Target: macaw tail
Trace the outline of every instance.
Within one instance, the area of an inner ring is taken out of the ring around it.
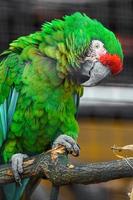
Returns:
[[[17,186],[16,183],[11,183],[3,186],[3,190],[5,198],[3,199],[8,200],[20,200],[23,194],[28,183],[29,179],[28,178],[21,181],[22,183],[22,185],[21,186]]]

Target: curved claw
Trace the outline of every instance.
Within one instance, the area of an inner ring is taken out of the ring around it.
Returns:
[[[19,153],[15,154],[11,157],[11,165],[14,176],[16,182],[20,184],[18,185],[21,185],[21,179],[20,174],[24,173],[23,172],[23,162],[24,158],[25,158],[29,157],[25,154]]]
[[[54,142],[52,148],[54,148],[60,145],[63,145],[66,149],[68,152],[69,153],[73,155],[74,156],[78,156],[80,151],[80,147],[79,146],[73,138],[69,136],[65,135],[60,135]]]

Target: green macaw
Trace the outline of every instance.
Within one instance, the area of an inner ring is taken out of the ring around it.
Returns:
[[[29,155],[38,154],[60,144],[64,145],[68,151],[76,155],[79,155],[79,147],[76,141],[78,136],[79,130],[78,124],[75,115],[77,111],[77,107],[76,102],[83,93],[83,85],[93,86],[109,75],[118,73],[122,70],[123,56],[121,45],[114,33],[109,30],[96,20],[93,20],[84,14],[77,12],[69,16],[65,16],[61,19],[56,19],[43,25],[41,30],[30,35],[21,37],[11,43],[8,50],[4,51],[0,57],[0,135],[1,159],[3,163],[12,162],[12,168],[16,181],[20,181],[20,176],[23,171],[22,165],[23,159]],[[28,181],[27,178],[19,188],[14,184],[4,185],[5,199],[12,200],[19,200]]]

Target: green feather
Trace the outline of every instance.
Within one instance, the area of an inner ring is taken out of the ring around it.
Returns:
[[[72,68],[80,68],[80,60],[85,54],[89,47],[91,40],[96,39],[101,40],[104,44],[108,52],[112,54],[116,54],[123,60],[123,55],[121,46],[114,34],[97,21],[90,18],[84,14],[77,12],[70,16],[66,16],[61,19],[56,19],[46,23],[42,27],[41,31],[31,34],[27,36],[23,36],[14,41],[10,44],[9,49],[2,54],[4,57],[0,64],[0,102],[3,106],[4,101],[10,96],[11,88],[15,88],[17,98],[10,97],[11,103],[13,99],[14,104],[10,103],[9,112],[11,108],[13,114],[12,116],[11,125],[9,128],[7,141],[2,148],[3,159],[7,162],[12,154],[18,152],[40,153],[48,148],[58,134],[61,133],[69,135],[76,139],[79,131],[77,122],[75,118],[76,110],[76,106],[74,100],[74,94],[81,96],[83,92],[83,87],[74,83],[68,79],[68,74]],[[6,116],[0,121],[0,127],[3,127],[6,131],[6,126],[2,124]],[[5,107],[1,107],[2,110]]]
[[[97,21],[90,18],[84,14],[77,12],[70,16],[66,16],[61,19],[56,19],[44,24],[39,32],[36,32],[27,36],[23,36],[12,42],[7,50],[1,54],[0,71],[0,138],[1,154],[4,162],[8,162],[13,154],[20,152],[23,153],[37,154],[47,150],[51,145],[55,138],[60,134],[65,134],[77,139],[79,130],[77,121],[74,116],[77,112],[75,103],[74,94],[81,96],[83,93],[83,87],[68,79],[68,74],[71,70],[71,68],[79,68],[81,59],[86,53],[89,47],[91,40],[96,39],[101,40],[109,53],[118,55],[122,60],[123,57],[122,49],[120,43],[114,34]],[[24,188],[22,187],[18,193],[18,189],[13,195],[16,195],[15,198],[19,199],[21,192]]]

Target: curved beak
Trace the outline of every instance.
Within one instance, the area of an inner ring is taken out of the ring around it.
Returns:
[[[86,74],[88,76],[88,80],[81,84],[84,86],[88,86],[88,87],[96,85],[98,83],[111,74],[111,70],[107,67],[102,64],[101,62],[97,61],[93,63],[93,66],[92,64],[90,68],[90,63],[88,63],[88,68],[87,66],[87,62],[86,64],[83,64],[82,73],[82,74]]]

